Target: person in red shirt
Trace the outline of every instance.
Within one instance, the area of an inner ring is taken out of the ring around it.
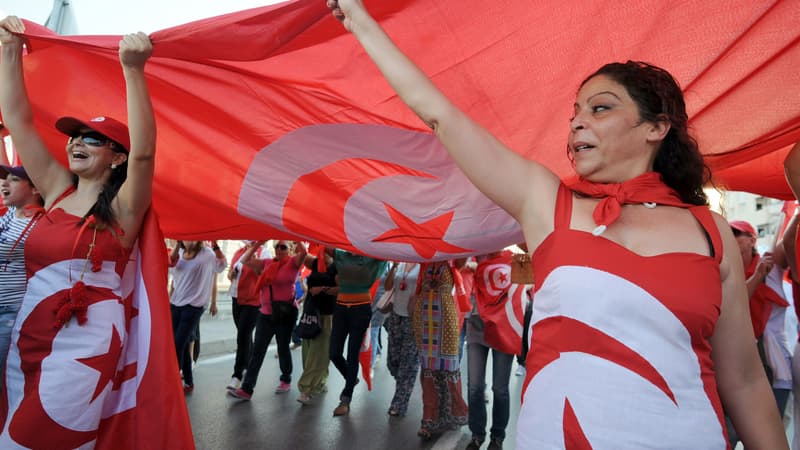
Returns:
[[[289,347],[292,333],[298,313],[295,303],[295,281],[305,259],[307,251],[303,243],[280,240],[274,244],[275,257],[264,259],[254,257],[255,247],[247,249],[240,261],[260,275],[255,285],[259,292],[260,312],[256,326],[253,351],[246,369],[246,375],[240,387],[229,392],[232,396],[245,400],[251,399],[268,346],[274,335],[277,343],[279,363],[281,373],[279,384],[275,391],[278,394],[288,392],[291,387],[291,376],[293,369],[291,352]]]
[[[253,335],[259,315],[260,302],[256,282],[259,275],[247,265],[242,263],[242,257],[248,249],[255,247],[254,252],[259,257],[262,247],[257,241],[249,241],[235,252],[228,273],[228,278],[231,282],[230,293],[232,300],[232,314],[237,333],[236,341],[237,345],[233,374],[227,389],[232,391],[240,387],[244,370],[247,366],[253,345]]]
[[[770,296],[768,291],[760,289],[774,264],[774,258],[771,252],[766,253],[762,256],[758,254],[756,246],[757,238],[757,231],[750,223],[740,220],[730,222],[732,231],[739,247],[745,271],[747,288],[749,297],[751,319],[756,340],[762,337],[772,306],[778,300]]]

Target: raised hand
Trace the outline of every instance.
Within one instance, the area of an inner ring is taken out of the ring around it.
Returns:
[[[122,65],[131,68],[143,68],[147,60],[152,53],[153,47],[148,35],[142,32],[125,35],[119,45],[119,55]]]
[[[366,13],[365,9],[361,0],[327,0],[326,2],[327,6],[332,12],[335,18],[341,22],[348,31],[352,31],[352,19],[355,14]]]
[[[0,21],[0,45],[6,46],[7,45],[21,45],[23,41],[23,38],[11,33],[24,33],[25,27],[22,21],[17,16],[8,16],[1,20]]]

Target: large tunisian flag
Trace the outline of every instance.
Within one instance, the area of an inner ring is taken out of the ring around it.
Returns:
[[[516,222],[471,187],[421,121],[399,100],[357,43],[329,13],[323,0],[298,0],[195,22],[154,33],[154,58],[146,65],[159,127],[154,204],[166,234],[179,238],[252,238],[297,236],[379,257],[410,260],[441,259],[488,252],[522,240]],[[800,138],[800,70],[800,12],[796,0],[750,1],[632,1],[623,8],[613,1],[576,2],[513,0],[367,1],[367,6],[388,32],[450,98],[517,152],[541,162],[566,179],[572,171],[564,151],[574,96],[582,79],[604,63],[631,59],[647,61],[669,69],[684,87],[692,125],[712,168],[717,169],[719,185],[779,196],[789,195],[780,167],[782,152]],[[58,115],[92,117],[100,113],[125,118],[123,81],[116,53],[119,36],[59,37],[28,23],[29,53],[25,59],[26,78],[40,129],[54,154],[63,158],[64,139],[52,127]]]

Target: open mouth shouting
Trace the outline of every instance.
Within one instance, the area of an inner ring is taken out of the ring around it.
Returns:
[[[596,147],[595,146],[585,143],[581,142],[577,142],[573,144],[573,149],[576,154],[589,150],[593,149]]]
[[[72,158],[75,159],[86,159],[90,156],[88,154],[82,151],[78,150],[73,150],[71,153]]]

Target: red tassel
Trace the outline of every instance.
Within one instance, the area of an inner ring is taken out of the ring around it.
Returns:
[[[69,291],[63,291],[59,294],[60,297],[57,304],[55,313],[56,317],[53,327],[56,329],[60,329],[67,323],[71,316],[71,313],[69,309]]]
[[[87,298],[86,287],[83,281],[77,281],[70,291],[71,309],[77,319],[79,325],[83,325],[87,320]]]
[[[77,281],[69,291],[62,291],[57,304],[56,313],[56,319],[54,325],[54,329],[60,329],[75,315],[79,325],[83,325],[87,320],[86,285],[81,281]]]
[[[99,272],[102,268],[103,257],[103,253],[102,248],[98,246],[94,246],[92,250],[90,255],[91,271],[94,272]]]

